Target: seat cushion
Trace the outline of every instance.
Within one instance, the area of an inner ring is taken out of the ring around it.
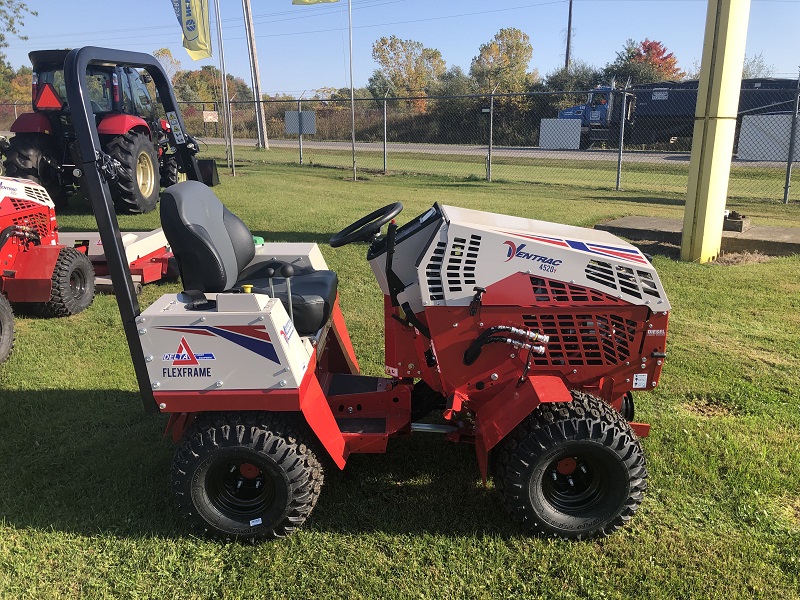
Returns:
[[[336,299],[338,284],[337,274],[326,269],[318,271],[307,268],[297,270],[295,275],[291,278],[292,304],[295,328],[302,335],[314,335],[329,319]],[[249,269],[246,277],[236,282],[238,287],[244,284],[254,285],[253,291],[271,295],[269,281],[263,273],[266,265],[261,270]],[[285,278],[275,277],[273,281],[275,297],[281,300],[287,312],[289,312],[288,289]]]

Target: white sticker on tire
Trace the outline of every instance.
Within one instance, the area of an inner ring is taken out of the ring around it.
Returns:
[[[257,518],[250,521],[250,526],[255,526],[260,525],[262,524],[262,520],[261,518]]]
[[[641,374],[634,374],[633,381],[633,389],[642,389],[647,387],[647,382],[648,376],[645,372]]]

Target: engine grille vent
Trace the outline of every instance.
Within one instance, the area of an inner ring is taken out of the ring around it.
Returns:
[[[589,288],[554,280],[531,276],[530,279],[536,304],[565,305],[572,306],[583,303],[624,304],[622,300],[608,294]]]
[[[45,237],[48,233],[48,217],[42,214],[34,214],[26,216],[18,217],[12,219],[12,223],[17,226],[34,228],[36,230],[40,237]]]
[[[25,186],[24,189],[27,194],[31,197],[44,202],[49,202],[50,200],[49,196],[45,190],[39,187]]]
[[[425,273],[430,297],[431,301],[437,301],[445,299],[444,298],[441,271],[445,253],[446,245],[446,241],[440,241],[437,244],[425,269]]]
[[[646,271],[639,270],[621,265],[614,266],[607,262],[591,260],[584,269],[587,279],[615,291],[640,299],[646,294],[657,299],[661,298],[659,291],[651,273]]]
[[[472,234],[469,240],[458,237],[454,238],[448,255],[446,268],[447,288],[449,292],[461,292],[465,286],[474,286],[476,282],[475,275],[478,253],[480,248],[481,236]]]
[[[22,199],[10,197],[9,199],[13,208],[18,211],[33,210],[41,207],[37,204],[36,203],[26,199]],[[26,192],[27,191],[34,188],[26,188]]]
[[[636,322],[618,314],[603,313],[569,314],[522,315],[525,326],[550,336],[546,354],[540,357],[534,357],[533,364],[541,366],[595,366],[614,365],[626,361],[631,355],[634,342],[636,338]]]

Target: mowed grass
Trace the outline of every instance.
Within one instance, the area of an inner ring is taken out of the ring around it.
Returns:
[[[69,319],[46,320],[19,316],[16,352],[0,369],[0,451],[3,479],[0,495],[0,598],[723,598],[800,598],[800,345],[800,256],[737,266],[684,264],[658,255],[654,260],[673,305],[667,363],[657,391],[637,395],[637,418],[652,424],[652,434],[643,441],[651,474],[647,496],[630,526],[606,539],[574,543],[530,537],[511,524],[492,485],[482,486],[472,448],[422,434],[390,443],[387,455],[354,455],[343,473],[329,472],[318,506],[304,529],[288,539],[258,546],[216,543],[190,536],[173,510],[168,470],[174,445],[162,436],[166,417],[144,415],[113,296],[99,294],[90,310]],[[634,214],[680,218],[683,209],[680,195],[653,195],[557,185],[482,182],[442,176],[364,176],[354,184],[349,171],[241,162],[234,180],[221,169],[223,184],[214,190],[256,233],[274,241],[315,241],[339,277],[343,309],[364,372],[375,375],[383,371],[382,300],[360,244],[333,250],[326,243],[330,235],[366,213],[394,201],[404,202],[403,223],[436,202],[586,226],[608,218]],[[800,227],[800,205],[743,200],[736,208],[760,222]],[[58,218],[63,229],[94,229],[87,205],[78,202]],[[145,230],[158,226],[158,214],[119,217],[123,230]],[[173,283],[147,286],[139,300],[143,306],[181,287]]]
[[[618,155],[613,151],[602,152],[602,161],[596,151],[587,151],[583,160],[573,158],[580,153],[552,151],[545,157],[517,157],[495,154],[492,161],[492,179],[496,182],[516,182],[596,189],[615,190]],[[685,194],[688,180],[689,163],[685,155],[665,155],[662,161],[641,163],[634,152],[626,152],[623,157],[620,185],[622,190],[647,194],[676,194],[681,197]],[[485,155],[438,154],[406,152],[393,147],[388,153],[386,165],[388,174],[434,175],[453,179],[486,180]],[[783,201],[784,195],[786,163],[755,164],[742,161],[733,161],[731,169],[728,194],[731,202]],[[272,164],[299,164],[299,147],[273,147],[268,150],[236,145],[234,153],[237,159]],[[314,149],[305,144],[303,152],[303,165],[352,169],[353,159],[351,150]],[[383,152],[358,150],[356,157],[358,169],[382,173],[384,168]],[[207,145],[204,154],[225,160],[225,146]],[[800,185],[790,186],[789,201],[800,201]]]

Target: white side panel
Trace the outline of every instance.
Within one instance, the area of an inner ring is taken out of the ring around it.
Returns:
[[[165,295],[145,310],[137,321],[151,382],[155,389],[164,391],[281,389],[298,387],[307,369],[312,351],[311,345],[302,342],[280,301],[261,295],[241,296],[229,302],[219,293],[220,306],[231,310],[187,311],[183,295]],[[241,302],[252,299],[256,302]]]
[[[273,260],[278,260],[289,263],[296,267],[311,267],[317,270],[328,270],[328,267],[316,243],[282,243],[270,242],[262,244],[256,246],[256,254],[253,260],[250,264]]]

